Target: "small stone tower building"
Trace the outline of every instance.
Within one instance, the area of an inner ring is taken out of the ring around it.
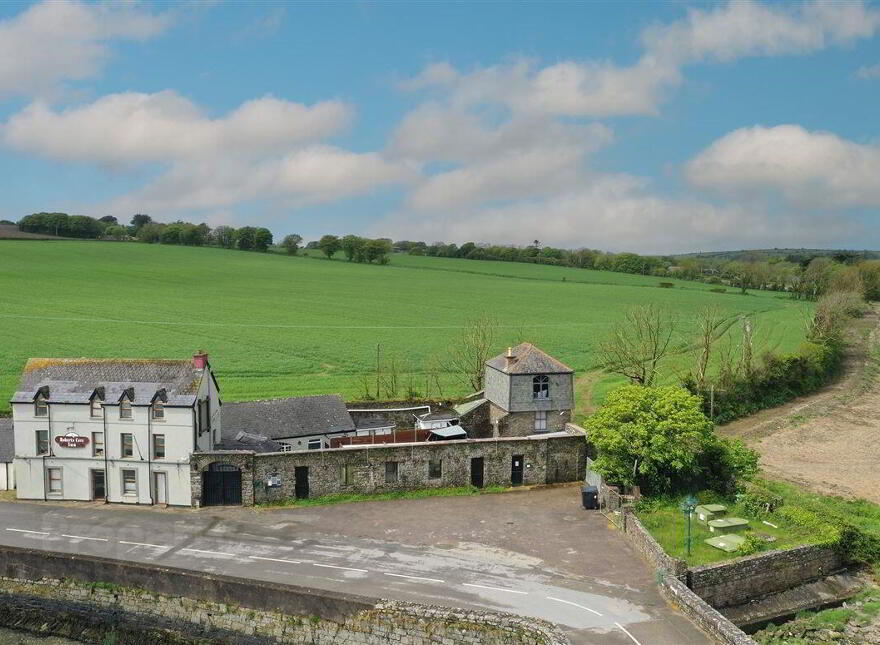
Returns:
[[[570,422],[573,405],[573,370],[567,366],[531,344],[523,343],[486,362],[485,379],[485,396],[489,403],[489,419],[495,437],[525,436],[538,433],[560,431]]]

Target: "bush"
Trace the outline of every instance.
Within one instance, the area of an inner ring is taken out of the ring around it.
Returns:
[[[727,289],[723,287],[715,287],[711,289],[710,288],[710,292],[717,293],[726,293]]]
[[[772,513],[778,509],[783,505],[783,501],[782,497],[774,494],[767,490],[755,487],[750,487],[747,492],[739,497],[739,501],[746,512],[754,516],[758,517]]]
[[[674,288],[674,283],[670,282],[660,282],[658,287],[665,288]]]
[[[745,536],[745,540],[742,545],[738,548],[738,555],[751,555],[766,550],[770,546],[768,542],[753,533],[750,533]]]

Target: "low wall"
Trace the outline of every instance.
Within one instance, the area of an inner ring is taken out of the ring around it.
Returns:
[[[533,485],[581,480],[584,476],[587,448],[584,430],[570,424],[566,432],[517,438],[480,439],[343,447],[331,450],[256,454],[249,452],[219,452],[196,453],[191,456],[191,478],[193,504],[200,502],[202,472],[214,461],[238,466],[242,472],[242,503],[246,505],[292,498],[295,494],[297,468],[301,477],[308,478],[309,497],[316,497],[336,493],[358,493],[365,494],[413,489],[468,486],[471,482],[471,459],[484,459],[484,485],[511,486],[513,456],[521,456],[524,463],[522,485]],[[270,478],[280,486],[267,487]],[[396,467],[396,477],[389,473]],[[439,462],[439,477],[435,468]]]
[[[758,598],[806,584],[845,568],[845,561],[833,548],[812,545],[785,550],[777,550],[740,558],[732,561],[692,568],[688,572],[688,584],[691,589],[716,609],[746,603]]]
[[[630,507],[625,506],[622,511],[623,519],[623,529],[631,545],[644,555],[654,567],[665,572],[669,576],[682,579],[686,577],[687,571],[687,563],[682,560],[669,556],[661,546],[643,526]]]
[[[209,642],[375,645],[388,643],[470,645],[485,643],[501,645],[564,645],[568,642],[560,630],[546,621],[499,613],[423,606],[395,601],[375,601],[342,594],[119,561],[0,546],[0,625],[94,642],[124,642],[133,645],[203,644]],[[132,580],[144,583],[133,587]]]
[[[662,594],[700,627],[724,645],[756,645],[755,641],[691,590],[680,580],[671,576],[664,579],[660,584]]]

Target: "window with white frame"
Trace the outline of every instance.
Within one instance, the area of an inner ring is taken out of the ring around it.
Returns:
[[[92,446],[93,456],[104,456],[104,432],[92,432]]]
[[[90,416],[93,418],[99,418],[103,417],[103,408],[101,400],[96,396],[91,399],[90,405]]]
[[[122,458],[129,458],[133,457],[133,435],[130,433],[121,433],[121,449],[120,454]]]
[[[123,398],[119,404],[119,419],[132,419],[132,406],[131,402],[127,398]]]
[[[48,430],[35,430],[36,450],[36,455],[39,456],[49,454],[49,447]]]
[[[310,439],[308,442],[308,449],[311,450],[321,449],[321,444],[322,440],[320,439]]]
[[[151,408],[151,412],[153,420],[164,420],[165,417],[164,412],[164,403],[158,400],[153,403]]]
[[[539,375],[534,377],[533,378],[533,399],[549,399],[549,377],[546,375]]]
[[[137,472],[133,469],[124,469],[121,471],[122,483],[122,489],[123,495],[130,496],[137,496]]]
[[[165,434],[154,434],[153,437],[153,459],[165,459]]]
[[[62,475],[62,468],[48,468],[48,494],[59,495],[63,494]]]
[[[547,411],[535,411],[535,424],[534,429],[539,432],[547,430]]]
[[[41,394],[37,396],[34,402],[34,415],[38,417],[44,417],[48,416],[48,403],[45,397]]]

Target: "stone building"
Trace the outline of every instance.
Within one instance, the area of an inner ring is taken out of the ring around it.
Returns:
[[[495,437],[529,436],[537,433],[562,431],[570,421],[573,404],[573,370],[528,342],[523,343],[487,361],[484,380],[485,396],[489,403],[489,420]]]

